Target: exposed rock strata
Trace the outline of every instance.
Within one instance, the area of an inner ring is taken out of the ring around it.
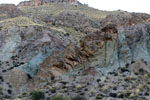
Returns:
[[[100,28],[96,23],[85,16],[81,14],[77,13],[69,12],[63,12],[55,16],[54,20],[47,20],[44,22],[53,22],[49,26],[38,24],[33,22],[23,26],[15,25],[8,27],[6,26],[3,30],[3,24],[0,24],[0,69],[1,83],[3,87],[2,93],[7,97],[26,91],[30,91],[36,88],[42,88],[42,82],[46,80],[49,81],[54,80],[54,78],[59,76],[65,73],[75,69],[78,67],[82,68],[81,73],[84,68],[85,69],[89,67],[85,72],[89,72],[94,76],[101,72],[111,72],[115,69],[122,67],[131,67],[131,72],[137,72],[134,68],[138,69],[142,67],[149,72],[149,70],[147,66],[150,66],[150,28],[150,16],[146,14],[142,14],[130,13],[123,12],[117,15],[110,15],[100,22],[101,26]],[[79,45],[76,45],[75,38],[71,38],[64,30],[60,30],[57,26],[61,27],[64,26],[75,29],[81,31],[87,35],[81,39]],[[41,4],[37,0],[35,4],[32,5],[36,6]],[[55,28],[48,28],[52,25],[56,25]],[[27,6],[31,5],[29,3],[32,1],[27,2]],[[8,19],[6,24],[10,22]],[[92,65],[93,69],[89,69]],[[137,60],[142,59],[142,62]],[[13,81],[17,79],[19,81]],[[131,64],[135,62],[135,64]]]
[[[145,18],[145,23],[133,25],[128,24],[120,25],[115,23],[106,25],[105,27],[100,30],[102,31],[96,32],[97,33],[87,35],[86,37],[82,39],[80,43],[80,47],[77,52],[73,55],[71,56],[74,58],[70,58],[67,60],[74,60],[79,64],[82,62],[87,62],[89,66],[96,66],[102,71],[110,71],[118,67],[122,67],[127,65],[134,61],[136,61],[140,59],[143,59],[148,65],[149,67],[149,53],[150,55],[149,48],[149,42],[148,44],[149,38],[149,30],[147,30],[147,29],[149,22],[146,22]],[[65,60],[63,61],[64,65],[66,64]],[[64,57],[66,56],[61,56],[65,59],[68,59]],[[129,38],[133,35],[132,39]],[[143,38],[141,37],[145,37],[148,36],[147,38]],[[130,37],[128,37],[129,35],[127,34],[130,34]],[[43,67],[41,66],[40,68],[42,69]],[[137,20],[139,17],[138,15]],[[78,57],[75,56],[78,55]],[[48,62],[48,60],[45,61]],[[69,64],[72,65],[74,64]],[[60,68],[62,67],[61,65]]]

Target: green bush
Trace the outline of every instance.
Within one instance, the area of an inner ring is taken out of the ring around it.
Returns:
[[[43,100],[45,96],[44,93],[45,92],[39,91],[33,91],[32,90],[31,95],[32,100]]]
[[[63,96],[64,95],[57,95],[52,97],[51,96],[50,100],[70,100],[68,98]]]
[[[86,98],[82,96],[77,95],[77,96],[74,97],[70,100],[86,100]]]

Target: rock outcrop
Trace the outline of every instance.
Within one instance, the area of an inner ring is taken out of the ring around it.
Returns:
[[[78,12],[64,11],[62,12],[58,15],[51,18],[45,18],[45,21],[48,22],[52,23],[54,25],[59,25],[68,27],[72,27],[76,29],[77,30],[78,30],[87,34],[89,33],[93,33],[97,31],[98,31],[99,25],[95,22],[91,20],[86,16],[85,15]]]
[[[38,6],[50,3],[66,3],[76,5],[78,5],[79,1],[78,3],[77,0],[32,0],[28,1],[24,1],[19,3],[18,6],[20,8],[26,6]]]
[[[15,94],[20,92],[21,93],[25,92],[23,91],[25,90],[21,90],[23,89],[19,87],[24,87],[27,83],[29,79],[29,78],[26,73],[27,72],[25,72],[19,68],[15,68],[11,70],[6,72],[4,75],[4,78],[6,83],[10,83],[10,85],[9,90],[13,92],[8,95],[10,95]],[[11,86],[12,87],[13,87],[12,89]]]
[[[5,15],[5,16],[9,18],[10,17],[15,18],[13,17],[17,17],[23,15],[23,11],[22,13],[14,4],[0,4],[0,16],[1,14],[0,19],[1,21],[1,17]]]
[[[130,72],[132,72],[132,74],[136,74],[140,73],[145,74],[146,73],[150,73],[150,68],[147,67],[145,63],[141,60],[139,60],[129,66]]]
[[[3,97],[8,98],[17,94],[26,92],[31,91],[37,88],[40,89],[46,89],[43,85],[45,81],[49,84],[55,85],[49,82],[55,82],[55,78],[71,77],[75,80],[75,76],[78,75],[77,79],[81,79],[79,77],[85,73],[90,74],[89,77],[84,78],[80,80],[85,82],[91,90],[95,85],[95,83],[98,88],[100,79],[98,80],[94,79],[105,75],[113,73],[115,77],[109,80],[113,83],[115,80],[122,79],[123,81],[123,76],[119,78],[118,73],[125,76],[134,73],[134,74],[144,70],[146,74],[150,73],[149,69],[150,63],[150,15],[146,14],[142,14],[123,12],[112,14],[108,16],[100,21],[94,21],[85,15],[77,12],[71,11],[62,11],[55,14],[51,16],[47,14],[44,18],[37,17],[37,11],[32,16],[32,13],[19,17],[21,14],[20,10],[13,5],[9,5],[11,6],[7,9],[6,6],[0,6],[0,14],[7,14],[11,16],[7,19],[0,21],[0,84],[3,88],[0,88],[0,100],[2,96]],[[71,3],[77,1],[69,0],[35,0],[22,2],[17,7],[30,6],[36,6],[43,5],[48,3],[65,2]],[[104,95],[117,96],[116,94],[112,94],[105,93],[109,86],[104,83],[103,85],[107,87],[101,88],[104,93]],[[40,7],[33,7],[34,11]],[[76,87],[77,89],[81,89],[81,85]],[[51,95],[53,95],[55,91],[52,89]],[[69,93],[69,92],[64,92],[61,88],[59,92],[63,91],[63,93]],[[87,93],[85,94],[81,94],[88,97]],[[64,82],[60,82],[63,84],[68,84]],[[109,83],[106,79],[104,82]],[[141,73],[137,78],[141,77]],[[139,79],[140,83],[143,80]],[[70,95],[75,95],[71,92]],[[149,80],[145,81],[149,83]],[[24,9],[27,10],[32,10],[30,9]],[[149,75],[144,75],[147,77]],[[127,85],[131,85],[130,83]],[[119,87],[119,89],[123,87]],[[145,89],[148,90],[149,88]]]

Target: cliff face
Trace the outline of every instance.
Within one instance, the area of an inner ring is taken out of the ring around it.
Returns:
[[[77,0],[33,0],[29,1],[24,1],[19,3],[18,6],[20,8],[24,6],[37,6],[46,4],[51,3],[65,3],[77,5]]]
[[[21,16],[17,13],[16,16],[5,18],[0,21],[0,84],[2,88],[0,88],[0,99],[2,98],[11,97],[18,94],[22,94],[37,88],[43,90],[46,94],[46,98],[48,99],[50,95],[56,94],[56,90],[64,94],[69,96],[77,94],[81,92],[89,100],[96,97],[99,93],[104,92],[100,95],[103,97],[115,97],[121,92],[123,96],[118,96],[118,97],[122,98],[126,97],[129,98],[129,96],[123,94],[126,89],[126,86],[137,86],[138,83],[144,84],[143,88],[144,88],[143,95],[147,97],[146,95],[149,91],[150,63],[150,15],[146,14],[122,12],[110,12],[108,16],[108,12],[103,12],[97,16],[89,16],[90,14],[84,14],[79,12],[76,12],[78,7],[71,6],[63,8],[64,7],[58,4],[59,11],[54,14],[56,4],[48,10],[44,10],[52,5],[44,6],[39,9],[38,5],[42,5],[49,2],[55,2],[55,1],[43,0],[44,1],[37,0],[32,1],[27,1],[19,4],[20,7],[24,6],[28,6],[29,10],[25,8],[20,10],[15,5],[8,6],[8,8],[0,6],[1,14],[11,15],[15,14],[14,12],[21,12],[25,13]],[[87,6],[79,5],[79,10],[86,12],[90,9],[90,13],[95,14],[96,10],[91,8],[83,9]],[[94,86],[96,87],[90,94],[80,87],[87,88],[92,90]],[[66,81],[58,81],[54,79],[59,77]],[[57,1],[58,2],[76,2],[74,1],[67,1]],[[116,86],[116,82],[118,85],[118,90],[114,89]],[[111,94],[111,91],[115,91],[115,96]],[[144,83],[141,77],[145,77],[145,83]],[[109,80],[104,80],[104,77],[109,78]],[[91,74],[88,76],[83,76],[86,74]],[[109,87],[110,83],[115,83]],[[72,85],[77,85],[74,89]],[[104,15],[108,17],[99,17]],[[129,78],[123,77],[129,75]],[[101,89],[99,82],[102,84]],[[33,8],[29,6],[37,6]],[[14,11],[10,9],[17,9]],[[64,11],[64,9],[70,9],[68,10]],[[84,86],[77,86],[81,84]],[[64,92],[67,88],[68,91]],[[32,13],[26,13],[32,11]],[[140,95],[136,96],[140,98]]]

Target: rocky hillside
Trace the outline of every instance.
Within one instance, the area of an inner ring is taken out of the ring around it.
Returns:
[[[106,11],[101,11],[82,4],[75,0],[32,0],[30,1],[23,1],[17,6],[10,4],[1,4],[0,7],[0,100],[132,100],[150,100],[150,15],[142,13],[131,13],[123,11],[116,11],[112,12]]]
[[[29,1],[24,1],[19,3],[18,6],[20,8],[24,7],[25,6],[37,6],[53,3],[51,4],[55,3],[58,3],[63,4],[64,3],[74,5],[78,6],[76,5],[82,4],[80,3],[76,0],[31,0]]]

